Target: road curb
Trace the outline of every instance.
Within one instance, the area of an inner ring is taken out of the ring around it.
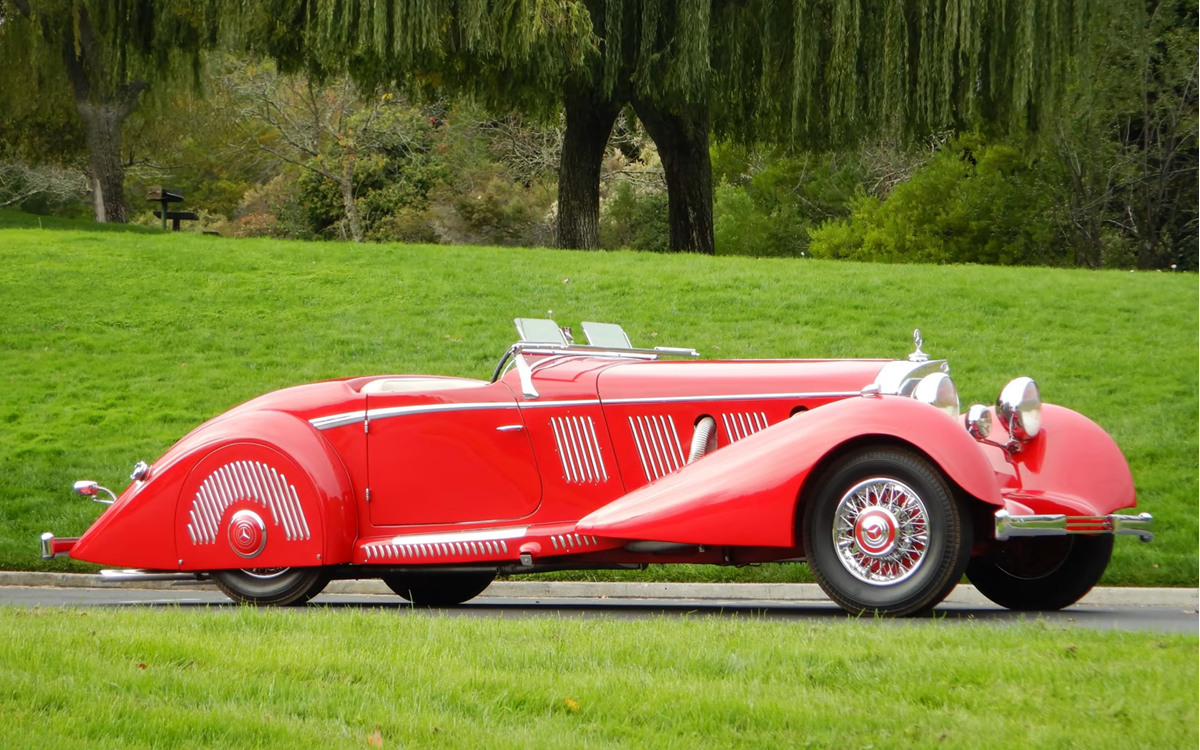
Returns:
[[[818,585],[791,583],[712,583],[497,581],[481,596],[487,598],[532,599],[700,599],[720,601],[769,601],[792,602],[828,601]],[[200,581],[172,582],[112,582],[93,574],[0,571],[0,586],[75,588],[118,588],[148,590],[177,590],[181,588],[211,588],[212,584]],[[1200,588],[1132,588],[1104,587],[1094,589],[1079,604],[1095,606],[1151,606],[1195,610],[1200,608]],[[333,581],[325,591],[331,594],[372,594],[391,595],[391,591],[378,579]],[[959,585],[946,601],[954,604],[981,605],[989,603],[972,585]]]

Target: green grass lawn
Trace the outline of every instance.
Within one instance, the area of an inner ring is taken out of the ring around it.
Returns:
[[[323,748],[416,747],[695,748],[699,747],[1196,748],[1197,636],[1059,629],[1035,622],[1000,627],[970,624],[842,622],[814,624],[719,616],[628,621],[542,617],[515,620],[410,614],[403,610],[212,610],[132,609],[50,610],[2,608],[0,614],[0,746],[7,748]]]
[[[1131,463],[1142,509],[1156,515],[1158,537],[1149,545],[1121,538],[1105,582],[1138,585],[1197,585],[1197,279],[1196,275],[983,267],[888,266],[816,261],[431,246],[325,244],[261,240],[238,241],[188,234],[11,229],[14,213],[0,214],[0,568],[87,570],[77,561],[38,559],[36,536],[47,529],[65,537],[83,532],[102,509],[70,494],[71,481],[86,477],[120,489],[137,459],[151,461],[198,423],[258,394],[287,385],[356,374],[425,373],[486,377],[514,337],[513,317],[555,317],[562,325],[597,320],[623,323],[636,344],[694,345],[707,357],[903,357],[911,350],[911,329],[922,328],[928,353],[949,359],[965,404],[990,401],[1010,378],[1026,374],[1037,378],[1045,398],[1087,414],[1111,433]],[[732,571],[687,568],[638,574],[713,580],[796,580],[807,576],[801,565]]]

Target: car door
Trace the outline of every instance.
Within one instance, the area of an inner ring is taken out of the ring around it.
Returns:
[[[369,513],[372,525],[385,526],[519,519],[534,512],[541,502],[541,483],[527,431],[513,395],[504,384],[457,380],[452,387],[422,389],[421,393],[368,392],[367,447],[370,494]]]

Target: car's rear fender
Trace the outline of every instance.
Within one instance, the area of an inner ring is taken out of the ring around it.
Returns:
[[[72,557],[108,565],[152,569],[206,570],[224,568],[267,568],[345,563],[350,560],[357,526],[353,488],[340,458],[319,432],[303,419],[277,411],[251,411],[210,423],[188,435],[153,466],[148,481],[131,485],[84,535],[71,551]],[[253,528],[258,517],[265,540],[260,551],[244,556],[236,551],[229,528],[231,518],[240,511]]]
[[[1003,506],[995,472],[980,447],[958,421],[927,405],[907,397],[848,398],[801,414],[719,450],[590,514],[578,523],[579,531],[612,537],[684,543],[741,546],[795,546],[795,520],[798,507],[811,492],[822,467],[850,448],[877,444],[904,445],[929,457],[963,493],[991,506]]]

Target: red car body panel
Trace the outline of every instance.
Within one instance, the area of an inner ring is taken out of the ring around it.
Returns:
[[[850,440],[880,438],[908,443],[930,457],[968,494],[991,505],[1002,505],[995,473],[973,439],[954,421],[932,407],[904,397],[848,398],[793,417],[705,457],[651,485],[635,491],[580,520],[578,529],[587,533],[633,539],[651,539],[683,543],[795,547],[796,510],[814,468],[826,456]]]
[[[905,444],[924,454],[970,497],[988,509],[1006,507],[1016,516],[1037,513],[1101,514],[1136,504],[1132,481],[1121,452],[1097,425],[1065,408],[1044,406],[1042,433],[1016,453],[971,438],[960,421],[906,396],[864,394],[888,363],[883,360],[813,361],[663,362],[618,357],[518,353],[534,368],[527,382],[513,369],[494,382],[398,375],[342,380],[284,389],[247,402],[196,428],[154,463],[147,478],[134,483],[69,550],[73,558],[122,567],[184,571],[326,565],[402,565],[513,564],[520,556],[590,564],[642,562],[744,562],[797,557],[796,516],[820,468],[845,445],[881,441]],[[707,416],[715,421],[715,450],[688,464],[695,425]],[[636,541],[700,546],[653,555],[629,544]],[[242,510],[262,519],[262,532],[231,522]],[[998,420],[993,441],[1008,440]]]
[[[227,541],[227,519],[242,508],[260,508],[268,522],[266,547],[254,561],[257,567],[334,564],[349,562],[356,536],[354,491],[339,456],[309,423],[280,411],[240,409],[226,418],[213,420],[188,435],[157,463],[147,481],[133,483],[73,547],[72,557],[102,564],[155,569],[204,570],[247,566]]]
[[[1109,435],[1092,421],[1074,411],[1050,403],[1042,406],[1042,430],[1038,437],[1013,456],[997,446],[982,446],[993,468],[1005,502],[1014,515],[1028,515],[1034,513],[1061,513],[1069,515],[1103,515],[1136,505],[1136,494],[1132,476],[1123,454]],[[996,420],[995,439],[1000,443],[1008,439],[1000,420]]]

